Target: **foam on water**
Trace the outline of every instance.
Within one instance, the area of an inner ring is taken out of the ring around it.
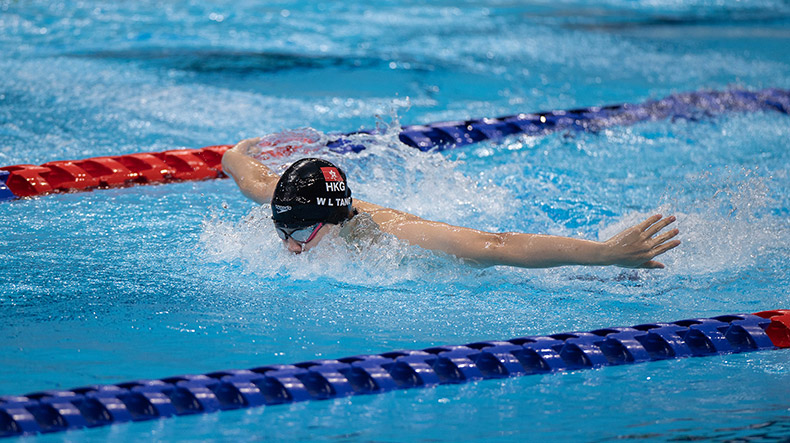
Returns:
[[[215,262],[238,262],[245,272],[253,273],[256,277],[275,279],[285,278],[308,281],[327,278],[337,282],[374,287],[390,287],[401,283],[424,278],[428,275],[452,266],[451,260],[444,260],[426,251],[411,247],[393,238],[386,237],[374,243],[369,243],[359,249],[338,238],[332,238],[332,232],[315,248],[300,254],[294,254],[287,251],[275,233],[271,222],[269,206],[255,208],[240,222],[216,218],[206,221],[201,236],[201,243],[207,258]]]
[[[678,272],[691,275],[700,275],[725,271],[735,271],[753,267],[774,268],[776,259],[787,253],[787,246],[790,242],[790,226],[785,215],[779,216],[772,213],[775,203],[769,193],[768,179],[761,177],[750,177],[751,171],[745,170],[730,182],[719,185],[709,198],[702,199],[683,209],[674,211],[680,220],[678,225],[683,231],[683,247],[671,256],[670,262]],[[700,177],[699,185],[709,185],[710,177]],[[667,207],[666,211],[672,211],[672,207]]]

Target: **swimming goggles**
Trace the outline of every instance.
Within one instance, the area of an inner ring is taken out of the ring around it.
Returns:
[[[317,233],[324,223],[320,222],[313,225],[301,228],[289,229],[275,223],[275,229],[279,237],[284,241],[290,238],[298,243],[302,244],[310,242],[317,234]]]

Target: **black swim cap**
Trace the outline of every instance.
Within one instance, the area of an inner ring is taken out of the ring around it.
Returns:
[[[319,222],[337,224],[348,218],[352,207],[351,192],[347,185],[345,174],[337,167],[328,161],[312,158],[306,158],[298,161],[291,165],[280,178],[275,188],[272,203],[273,220],[277,223],[289,228],[305,227]]]

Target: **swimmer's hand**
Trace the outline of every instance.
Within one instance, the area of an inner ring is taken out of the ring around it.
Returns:
[[[651,259],[678,246],[681,241],[672,239],[680,233],[677,228],[660,234],[658,233],[677,219],[673,215],[665,218],[659,214],[650,217],[643,222],[627,229],[614,236],[605,242],[609,264],[623,267],[636,268],[664,268],[664,264]]]

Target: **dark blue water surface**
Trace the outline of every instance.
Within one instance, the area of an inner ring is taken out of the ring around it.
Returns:
[[[731,113],[699,120],[657,121],[587,133],[562,133],[481,144],[443,153],[420,153],[396,142],[393,133],[369,138],[362,154],[321,153],[347,170],[354,196],[437,220],[486,230],[538,232],[603,240],[654,212],[675,213],[683,245],[662,257],[667,269],[656,271],[572,267],[549,270],[469,267],[450,258],[389,241],[357,253],[330,241],[299,257],[285,253],[262,209],[243,198],[230,180],[219,180],[55,195],[0,204],[0,395],[389,351],[790,307],[790,117],[776,112]],[[782,1],[453,2],[279,2],[185,0],[120,2],[0,0],[0,166],[231,143],[254,136],[308,126],[321,133],[627,102],[640,102],[686,91],[790,87],[790,5]],[[785,350],[662,362],[520,378],[120,425],[40,438],[44,440],[246,440],[435,441],[478,440],[553,441],[785,439],[790,437],[790,360]]]

